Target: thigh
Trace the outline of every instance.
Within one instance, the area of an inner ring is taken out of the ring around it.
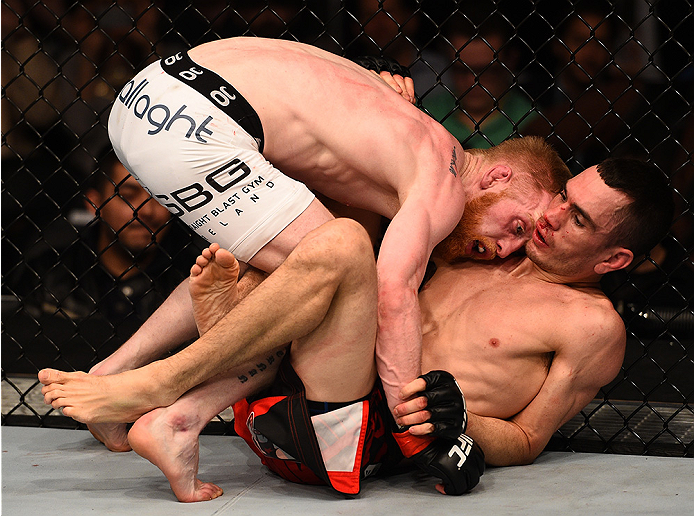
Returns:
[[[254,267],[267,272],[272,272],[281,264],[307,234],[334,218],[330,212],[323,206],[321,202],[314,198],[307,208],[297,217],[292,220],[284,229],[258,251],[248,262]]]
[[[368,235],[356,222],[339,219],[336,223],[351,227],[342,240],[334,243],[334,260],[343,260],[339,267],[333,262],[333,267],[341,270],[343,275],[340,284],[320,325],[309,334],[293,342],[291,356],[292,365],[305,385],[307,398],[311,400],[331,402],[345,402],[360,398],[370,393],[376,378],[376,370],[374,354],[377,328],[377,281],[375,260]]]

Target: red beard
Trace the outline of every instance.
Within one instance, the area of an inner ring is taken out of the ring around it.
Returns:
[[[463,258],[492,259],[496,257],[497,248],[493,240],[479,234],[478,227],[480,223],[487,214],[489,208],[507,195],[502,191],[501,193],[487,193],[466,203],[463,216],[456,227],[435,249],[436,254],[446,261],[450,263]],[[475,250],[480,246],[484,247],[488,252],[481,254]],[[472,252],[468,251],[472,247]]]

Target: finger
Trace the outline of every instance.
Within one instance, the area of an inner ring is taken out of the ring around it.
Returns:
[[[415,92],[413,79],[411,77],[407,77],[403,79],[405,84],[404,89],[407,93],[412,103],[415,103]]]
[[[414,395],[425,390],[426,388],[426,381],[421,378],[417,378],[402,388],[400,395],[401,399],[406,400],[410,398]]]
[[[412,414],[408,414],[405,416],[396,417],[395,420],[396,423],[401,426],[405,426],[418,425],[427,421],[432,418],[427,411],[423,410],[423,411]]]
[[[414,100],[414,84],[412,79],[408,77],[406,78],[400,75],[394,75],[394,79],[402,90],[402,96],[412,103]]]
[[[404,84],[404,79],[401,75],[395,74],[394,76],[393,74],[393,79],[398,85],[401,91],[405,91],[406,89],[405,82]]]
[[[427,399],[423,397],[418,397],[402,403],[398,405],[394,408],[394,415],[399,416],[403,416],[417,412],[422,410],[426,408],[427,404]]]
[[[422,424],[418,424],[409,426],[408,430],[410,434],[418,436],[424,436],[433,433],[435,428],[433,424],[429,423],[424,423]]]
[[[393,89],[398,93],[402,93],[402,89],[394,77],[391,73],[386,71],[382,71],[379,76]]]
[[[438,492],[445,495],[445,489],[443,484],[437,484],[435,487]]]
[[[427,411],[421,411],[409,414],[398,417],[396,417],[396,423],[401,426],[419,425],[420,424],[429,421],[431,418],[431,414]]]

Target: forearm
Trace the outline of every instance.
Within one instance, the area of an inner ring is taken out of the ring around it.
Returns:
[[[391,411],[401,402],[400,391],[409,383],[421,374],[421,327],[419,307],[415,293],[411,293],[410,300],[405,299],[403,303],[398,303],[398,307],[379,308],[379,330],[376,345],[376,355],[377,369],[383,385],[389,407]],[[409,293],[403,293],[401,298],[407,298]]]
[[[511,421],[488,417],[484,417],[468,412],[468,425],[466,433],[477,442],[485,453],[485,463],[494,466],[503,466],[531,464],[542,450],[544,446],[533,446],[529,437],[520,426]]]

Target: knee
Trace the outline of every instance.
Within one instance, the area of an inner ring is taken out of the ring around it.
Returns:
[[[338,260],[343,263],[353,263],[358,264],[365,260],[370,261],[374,259],[374,252],[371,241],[367,232],[360,224],[352,219],[346,218],[338,218],[323,225],[318,231],[322,230],[322,234],[318,235],[320,239],[324,241],[329,249],[333,260]]]
[[[305,258],[309,254],[311,261],[324,263],[333,270],[370,267],[375,267],[375,260],[373,247],[367,231],[357,222],[348,218],[338,218],[324,224],[307,235],[302,244],[303,250],[302,254]]]

